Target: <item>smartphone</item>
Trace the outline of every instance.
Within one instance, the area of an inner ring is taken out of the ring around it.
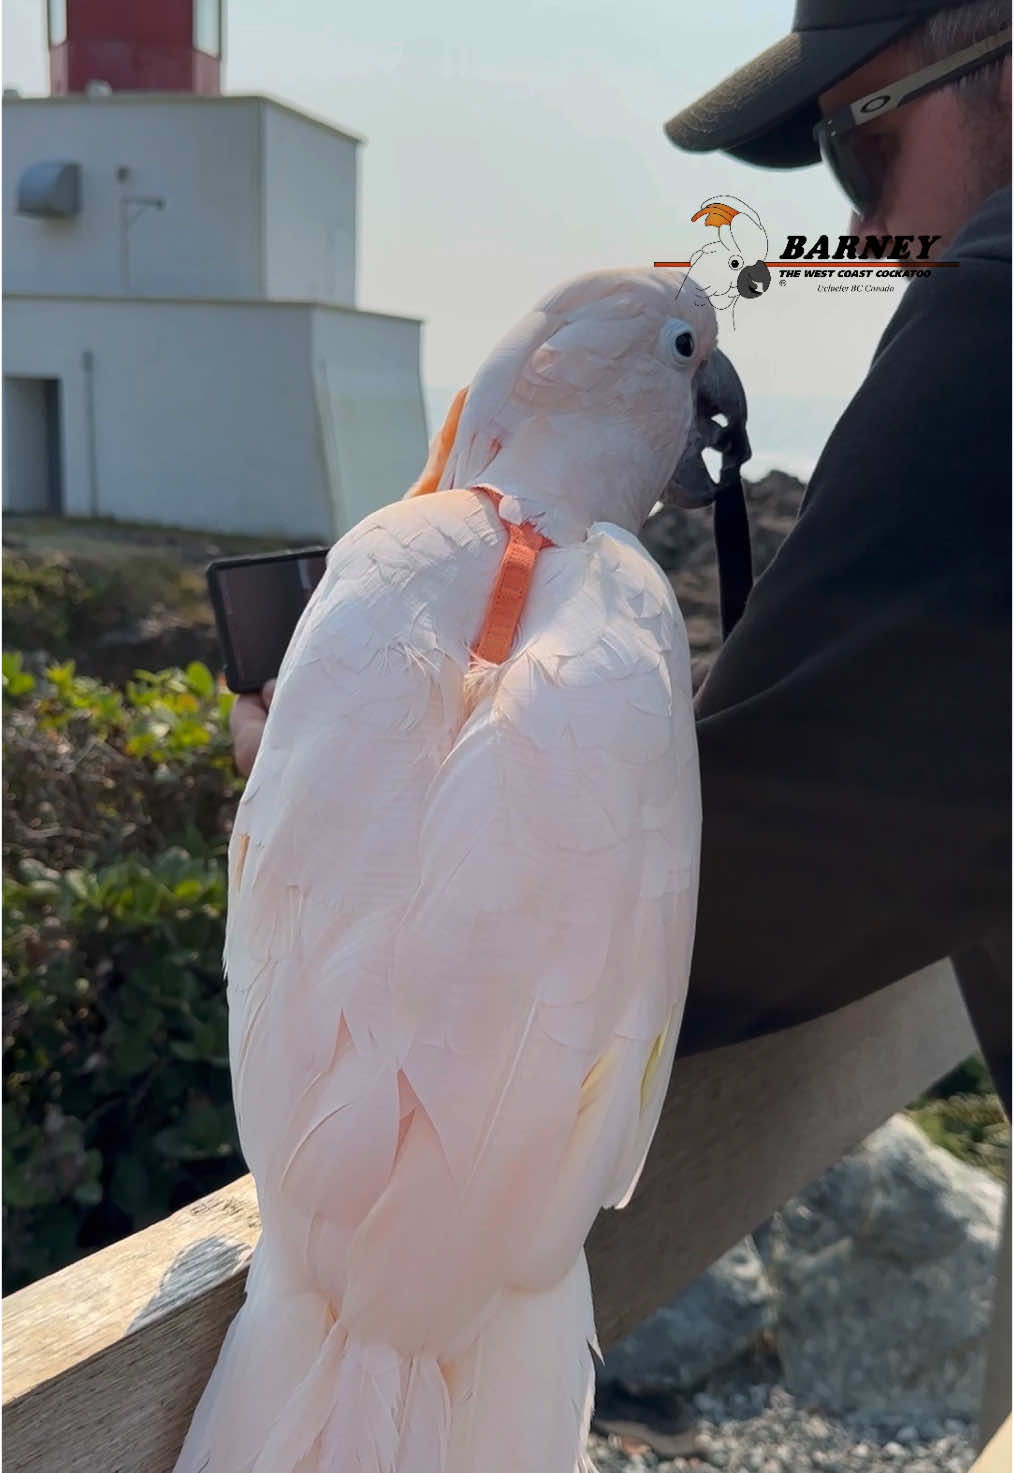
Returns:
[[[208,565],[206,575],[224,661],[228,688],[237,693],[255,692],[276,675],[302,612],[325,571],[328,547],[313,547],[283,553],[219,559]]]

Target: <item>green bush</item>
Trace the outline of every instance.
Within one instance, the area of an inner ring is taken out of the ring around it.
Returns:
[[[207,667],[194,663],[185,671],[139,672],[123,691],[76,674],[73,663],[51,666],[39,680],[25,669],[20,654],[3,653],[5,794],[4,871],[10,873],[10,862],[29,856],[60,869],[109,863],[129,853],[155,857],[170,844],[181,843],[194,854],[222,854],[240,785],[232,762],[227,723],[232,696],[218,691]]]
[[[5,647],[54,660],[75,659],[77,670],[120,686],[130,679],[138,666],[159,670],[200,659],[215,665],[221,656],[204,574],[209,559],[246,552],[277,551],[285,540],[212,534],[86,518],[7,517],[4,528],[2,601]]]
[[[101,544],[89,553],[79,552],[73,557],[53,548],[4,549],[2,594],[5,645],[18,650],[44,650],[56,658],[92,659],[99,657],[104,640],[132,626],[138,639],[144,627],[181,624],[211,628],[203,574],[171,551]]]
[[[993,1082],[984,1058],[980,1053],[969,1057],[935,1084],[925,1095],[925,1100],[945,1100],[952,1096],[993,1094]]]
[[[232,697],[218,692],[206,666],[137,677],[124,693],[76,675],[72,665],[51,668],[41,679],[26,671],[19,655],[3,655],[5,828],[4,847],[4,1169],[5,1293],[164,1215],[242,1173],[231,1103],[225,996],[221,965],[229,823],[241,785],[231,761],[226,721]]]
[[[1002,1181],[1006,1177],[1010,1140],[1010,1127],[990,1083],[988,1092],[965,1094],[955,1093],[922,1101],[909,1112],[931,1140],[967,1163],[984,1168]]]
[[[202,569],[187,561],[178,549],[155,549],[104,542],[72,556],[51,547],[4,548],[2,597],[5,646],[47,660],[74,660],[79,671],[119,685],[130,679],[138,665],[159,669],[192,659],[217,660],[218,646]]]
[[[75,629],[88,633],[94,623],[101,622],[102,600],[98,590],[65,561],[51,560],[45,562],[5,553],[3,563],[3,611],[6,640],[20,648],[41,648],[60,655],[68,645]]]

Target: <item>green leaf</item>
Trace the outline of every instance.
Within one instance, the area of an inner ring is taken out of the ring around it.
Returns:
[[[195,661],[189,664],[186,669],[186,678],[192,689],[199,695],[207,699],[213,698],[215,691],[215,683],[211,672],[205,664]]]
[[[13,698],[28,694],[35,690],[36,682],[34,676],[24,670],[22,656],[19,652],[2,652],[2,681],[4,694]]]

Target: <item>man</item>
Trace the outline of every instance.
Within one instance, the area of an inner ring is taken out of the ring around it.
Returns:
[[[953,955],[983,1047],[1010,1114],[1009,544],[1010,411],[1010,49],[992,51],[988,60],[850,128],[843,106],[904,79],[1010,26],[1010,5],[912,0],[799,0],[793,33],[666,125],[670,137],[686,150],[720,149],[759,165],[793,168],[819,159],[814,127],[824,117],[823,153],[855,195],[854,233],[938,234],[937,255],[962,262],[909,285],[879,346],[866,381],[840,421],[813,475],[798,523],[755,591],[698,699],[704,812],[701,894],[692,978],[679,1047],[684,1055],[801,1022],[843,1006],[947,954]],[[249,770],[267,705],[247,696],[234,709],[237,761]]]
[[[826,1014],[949,953],[1009,1117],[1011,1096],[1010,983],[1010,5],[990,1],[941,7],[939,0],[798,0],[793,33],[668,123],[667,134],[684,149],[719,150],[770,167],[797,167],[824,155],[853,197],[852,234],[939,234],[935,257],[962,262],[909,285],[878,347],[866,380],[840,420],[812,476],[798,521],[718,658],[697,702],[704,817],[701,894],[692,978],[679,1049],[684,1055]],[[895,85],[937,62],[937,73],[911,101],[870,108],[871,121],[840,130],[847,103],[906,93]],[[955,77],[953,56],[1007,29],[986,60]]]

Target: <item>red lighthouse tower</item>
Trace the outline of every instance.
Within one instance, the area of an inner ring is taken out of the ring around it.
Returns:
[[[114,91],[148,91],[216,94],[220,92],[224,0],[46,0],[51,90],[54,95],[83,92],[89,82],[104,82]]]

